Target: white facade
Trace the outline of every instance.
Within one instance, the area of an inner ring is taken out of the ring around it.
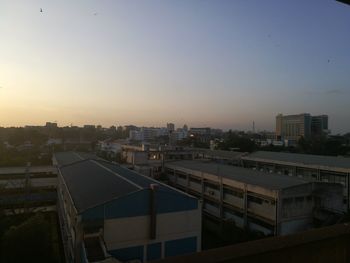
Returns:
[[[322,184],[303,181],[286,184],[282,182],[280,187],[276,187],[273,182],[270,187],[264,183],[258,183],[264,178],[258,179],[253,184],[243,178],[249,177],[249,170],[245,169],[244,174],[237,176],[242,179],[231,178],[226,176],[218,176],[210,171],[206,172],[202,170],[191,169],[182,166],[180,162],[169,163],[165,165],[165,170],[171,184],[196,196],[203,199],[203,211],[215,217],[225,220],[234,220],[237,226],[247,226],[252,230],[262,232],[266,235],[283,235],[311,228],[314,217],[315,209],[322,209],[330,211],[335,210],[340,214],[342,209],[342,192],[341,185],[333,184]],[[275,175],[260,173],[261,178],[265,176],[267,181],[281,176]],[[232,167],[232,173],[240,173],[239,169],[235,172],[236,167]],[[213,164],[217,169],[219,174],[221,169],[219,165]],[[291,179],[286,175],[286,181]],[[258,172],[250,170],[253,174]],[[277,184],[281,180],[276,180]]]

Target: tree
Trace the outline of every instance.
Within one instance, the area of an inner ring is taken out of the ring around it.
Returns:
[[[53,247],[52,249],[50,226],[42,214],[38,214],[31,217],[19,225],[10,227],[10,229],[6,231],[2,238],[1,256],[0,261],[5,262],[17,263],[22,262],[57,262],[52,255]]]
[[[231,131],[229,131],[226,135],[223,142],[219,144],[219,149],[224,150],[229,150],[232,148],[239,148],[239,151],[246,152],[251,152],[255,150],[256,148],[255,142],[249,138],[245,137],[241,134],[236,134]]]

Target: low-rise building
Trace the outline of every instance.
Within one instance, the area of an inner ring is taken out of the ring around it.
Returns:
[[[65,165],[59,167],[58,208],[67,260],[69,262],[102,262],[109,258],[115,258],[121,261],[138,260],[142,262],[178,255],[200,251],[201,245],[201,203],[194,197],[113,163],[99,160],[87,159]]]
[[[350,211],[349,196],[350,198],[350,184],[349,180],[350,174],[350,158],[329,156],[290,153],[258,151],[241,157],[242,165],[247,168],[253,168],[257,170],[268,172],[268,173],[273,172],[279,174],[297,177],[312,182],[316,181],[323,182],[338,183],[343,186],[343,211]]]
[[[165,171],[170,184],[202,199],[203,203],[203,213],[221,220],[234,221],[236,226],[262,232],[267,235],[283,235],[312,228],[314,219],[326,215],[332,216],[342,212],[342,186],[337,184],[310,182],[294,177],[282,176],[270,173],[268,174],[261,172],[234,166],[202,161],[177,161],[165,163]],[[316,210],[321,213],[315,214]]]

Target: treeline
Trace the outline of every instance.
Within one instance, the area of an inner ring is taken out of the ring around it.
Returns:
[[[29,262],[58,263],[63,262],[63,257],[59,234],[57,228],[58,228],[57,221],[54,214],[45,214],[39,213],[37,214],[22,214],[11,216],[1,216],[0,221],[0,262],[16,263]]]
[[[350,134],[347,134],[343,136],[333,136],[329,137],[323,136],[319,136],[308,139],[301,138],[298,142],[297,150],[301,153],[311,154],[324,155],[331,155],[335,156],[342,155],[342,156],[350,154]]]
[[[42,145],[46,143],[49,138],[61,139],[62,142],[67,141],[88,141],[92,142],[109,138],[118,139],[127,138],[129,134],[129,131],[120,127],[117,128],[113,126],[107,129],[103,128],[99,128],[89,127],[85,128],[77,127],[51,127],[40,126],[36,127],[32,127],[6,128],[0,127],[0,142],[8,142],[10,145],[17,146],[21,145],[29,141],[35,145]]]
[[[52,155],[49,151],[43,152],[42,148],[38,147],[33,147],[29,149],[23,150],[19,150],[15,148],[7,148],[2,144],[0,144],[0,167],[11,166],[25,166],[29,161],[33,165],[52,165]]]

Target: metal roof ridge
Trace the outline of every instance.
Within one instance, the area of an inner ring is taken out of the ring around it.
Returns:
[[[122,166],[119,166],[123,168],[123,169],[127,169],[127,170],[135,173],[140,176],[147,178],[149,180],[154,182],[167,188],[169,188],[176,191],[177,192],[181,194],[183,194],[191,197],[193,198],[195,197],[191,195],[178,189],[164,183],[160,181],[156,180],[155,179],[144,175],[140,173],[138,173],[134,171],[129,169]],[[113,164],[118,164],[115,162],[110,162]]]
[[[96,160],[90,160],[94,163],[104,169],[117,176],[130,184],[131,184],[140,189],[146,189],[144,188],[128,179],[127,179],[116,172],[103,165]]]
[[[58,167],[59,169],[74,165],[78,164],[79,163],[85,162],[86,161],[90,161],[94,160],[93,158],[89,158],[87,159],[81,159],[81,160],[66,164],[59,166]]]

